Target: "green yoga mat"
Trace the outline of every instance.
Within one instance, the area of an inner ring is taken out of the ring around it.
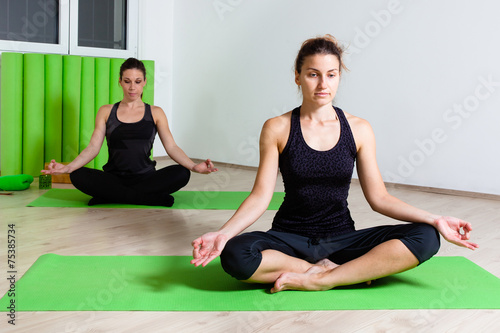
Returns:
[[[210,191],[179,191],[172,194],[175,199],[173,207],[118,204],[104,204],[91,207],[95,208],[125,208],[158,209],[207,209],[236,210],[251,192]],[[87,203],[91,197],[75,189],[51,189],[44,194],[27,205],[29,207],[59,207],[88,208]],[[284,192],[275,192],[267,210],[277,210],[283,201],[284,196]]]
[[[269,294],[269,286],[245,284],[232,278],[223,271],[217,258],[204,268],[191,266],[189,256],[63,256],[52,254],[46,254],[41,256],[17,283],[15,299],[16,311],[287,311],[397,309],[500,309],[500,279],[463,257],[436,257],[412,270],[374,281],[370,287],[364,284],[318,292],[296,291],[287,291],[274,294]],[[7,293],[0,301],[0,309],[6,312],[12,298]]]

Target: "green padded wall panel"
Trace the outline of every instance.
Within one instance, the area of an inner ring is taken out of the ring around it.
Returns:
[[[23,102],[23,55],[19,53],[2,52],[1,57],[2,64],[1,69],[1,126],[0,151],[1,155],[0,160],[1,175],[13,175],[22,173],[22,156]]]
[[[70,55],[68,56],[63,56],[63,113],[62,146],[62,162],[71,162],[79,153],[79,138],[80,118],[81,70],[82,57]]]
[[[43,54],[26,53],[24,58],[23,115],[23,164],[22,173],[30,175],[37,175],[43,167],[44,159],[44,113],[45,101],[44,103],[45,91],[44,85],[45,79],[45,59]]]
[[[52,55],[45,55],[45,122],[44,145],[45,151],[44,155],[47,162],[53,159],[60,162],[62,159],[62,81],[62,55],[50,54]]]
[[[110,59],[109,85],[109,104],[113,104],[118,102],[123,99],[123,91],[119,83],[120,66],[124,61],[124,59],[112,58],[114,59]]]
[[[79,149],[80,153],[89,143],[92,135],[95,123],[95,63],[94,58],[90,57],[83,57],[82,61],[81,88],[80,111],[80,122],[79,145]],[[85,166],[92,168],[96,165],[94,159]]]
[[[153,105],[154,103],[154,92],[155,72],[154,61],[146,60],[143,61],[146,69],[146,79],[147,83],[144,89],[143,94],[143,101],[146,103]]]
[[[99,109],[102,105],[109,104],[110,76],[110,58],[95,58],[95,80],[96,85],[95,98],[95,114],[96,116]],[[95,169],[102,169],[103,165],[107,162],[108,156],[108,152],[107,148],[106,139],[104,139],[103,145],[99,153],[95,159]]]

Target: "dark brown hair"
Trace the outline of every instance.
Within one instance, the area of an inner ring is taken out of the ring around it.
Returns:
[[[146,78],[146,69],[142,61],[139,60],[135,58],[128,58],[128,59],[124,61],[120,68],[120,81],[122,78],[123,72],[130,69],[136,69],[141,70],[144,76],[144,81]]]
[[[320,54],[328,55],[329,54],[334,55],[338,58],[339,62],[339,71],[348,70],[342,60],[342,56],[344,49],[332,35],[327,34],[321,37],[317,37],[306,40],[302,45],[297,55],[295,62],[295,68],[296,72],[300,74],[304,62],[306,57],[313,55]]]

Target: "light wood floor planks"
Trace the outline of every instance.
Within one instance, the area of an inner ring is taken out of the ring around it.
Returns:
[[[28,191],[15,192],[12,196],[0,196],[1,243],[0,256],[2,276],[7,275],[7,225],[13,223],[16,229],[18,279],[43,253],[54,253],[64,255],[191,255],[191,241],[202,233],[216,229],[232,215],[232,211],[204,211],[74,208],[26,208],[27,204],[43,193],[34,182]],[[498,332],[500,328],[500,310],[423,310],[378,311],[246,312],[16,312],[16,327],[7,324],[8,317],[3,313],[0,319],[0,332],[19,332],[306,332]],[[469,221],[473,224],[473,240],[481,245],[476,251],[459,248],[444,241],[438,255],[445,256],[465,256],[500,278],[500,201],[495,200],[440,194],[390,187],[390,192],[407,202],[432,212],[456,216]],[[186,190],[250,191],[256,171],[246,168],[223,166],[219,172],[208,176],[193,174]],[[358,183],[354,182],[350,193],[349,206],[358,228],[395,222],[371,211],[364,199]],[[268,230],[275,212],[269,210],[248,230]],[[5,277],[0,279],[0,291],[2,295],[8,288],[8,282]],[[278,180],[276,191],[283,191],[282,182]],[[169,160],[161,160],[159,166],[170,164]],[[70,187],[71,185],[54,184],[54,187]]]

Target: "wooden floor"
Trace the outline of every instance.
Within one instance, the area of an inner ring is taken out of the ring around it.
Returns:
[[[77,208],[28,208],[24,206],[43,193],[35,180],[29,190],[17,192],[10,196],[0,196],[1,243],[0,256],[2,276],[7,275],[7,224],[15,224],[17,245],[17,263],[18,277],[25,273],[40,255],[47,253],[66,255],[191,255],[191,240],[203,233],[217,229],[232,215],[233,211],[202,211]],[[389,332],[500,332],[500,310],[425,310],[276,312],[16,312],[16,327],[7,324],[8,317],[3,313],[0,319],[0,332],[27,332]],[[456,247],[444,241],[438,255],[445,256],[464,256],[500,278],[500,202],[495,200],[428,193],[391,187],[390,192],[409,203],[435,213],[457,216],[473,223],[473,241],[480,244],[480,248],[474,251]],[[250,169],[225,166],[217,173],[208,176],[194,174],[185,190],[251,190],[256,171]],[[353,183],[349,200],[351,212],[358,228],[390,223],[394,222],[371,211],[365,201],[358,183]],[[254,230],[268,230],[275,212],[268,211],[249,229]],[[8,289],[8,281],[3,276],[0,280],[0,292],[2,296]],[[276,190],[283,191],[282,184],[279,179]],[[159,166],[168,165],[168,160],[162,160]],[[53,187],[68,187],[56,183]]]

